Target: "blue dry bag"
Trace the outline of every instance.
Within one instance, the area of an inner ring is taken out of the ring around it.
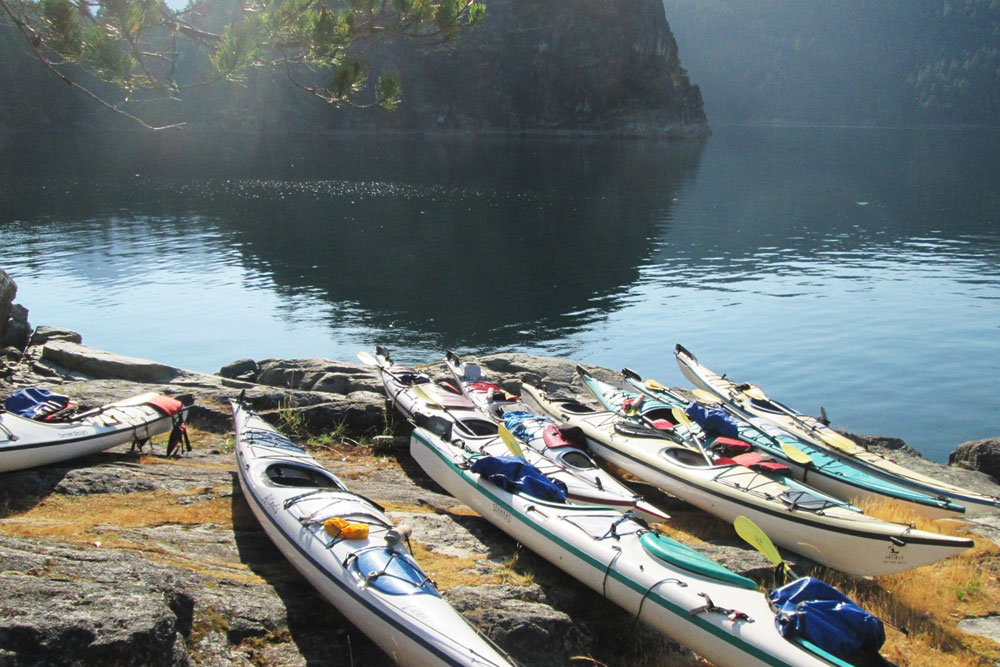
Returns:
[[[717,408],[706,408],[692,402],[685,410],[686,414],[704,430],[706,434],[732,438],[739,438],[739,432],[738,425],[725,409]]]
[[[768,599],[775,609],[777,626],[784,637],[800,637],[837,657],[848,659],[859,654],[876,655],[886,639],[882,621],[860,607],[841,592],[822,581],[811,577],[805,577],[768,592]]]
[[[514,492],[519,491],[540,499],[561,502],[566,501],[566,486],[560,481],[550,479],[520,457],[502,457],[484,456],[475,460],[470,468],[471,471],[477,473],[506,490]]]

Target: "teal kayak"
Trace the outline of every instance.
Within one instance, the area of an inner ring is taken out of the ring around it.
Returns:
[[[845,501],[854,503],[866,500],[890,499],[901,503],[921,516],[939,518],[964,514],[964,507],[949,500],[898,484],[846,463],[821,449],[800,441],[788,433],[764,420],[744,415],[737,415],[729,411],[739,430],[739,440],[750,444],[758,451],[777,459],[789,467],[793,478],[813,488]],[[689,402],[656,381],[645,381],[636,373],[627,369],[623,373],[627,385],[636,390],[638,394],[625,391],[591,377],[583,376],[587,387],[606,408],[612,410],[620,409],[623,402],[636,399],[641,395],[648,398],[642,402],[639,412],[646,419],[659,418],[663,415],[670,415],[674,408],[687,409]],[[729,453],[720,438],[708,435],[695,423],[691,423],[691,436],[700,440],[719,455]]]

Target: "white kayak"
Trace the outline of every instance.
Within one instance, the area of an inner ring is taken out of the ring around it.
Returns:
[[[119,401],[82,413],[65,422],[49,422],[33,420],[0,410],[0,472],[20,470],[82,457],[130,442],[141,445],[152,437],[169,431],[176,425],[181,425],[185,406],[177,399],[152,392]]]
[[[480,416],[476,404],[463,395],[434,383],[426,373],[404,365],[395,363],[385,348],[377,347],[375,355],[363,351],[358,353],[358,358],[368,365],[376,367],[387,395],[394,406],[407,420],[414,421],[416,413],[426,410],[426,399],[432,399],[438,411],[445,415],[452,414],[459,416]],[[420,391],[414,391],[419,385]]]
[[[399,665],[508,665],[512,664],[443,599],[409,553],[405,543],[408,528],[393,525],[377,504],[346,489],[341,481],[318,464],[307,452],[295,445],[238,401],[231,403],[235,429],[238,479],[251,509],[274,544],[320,593]]]
[[[519,402],[519,398],[508,393],[497,384],[489,380],[483,373],[481,367],[477,364],[465,362],[455,352],[447,351],[445,363],[451,373],[460,392],[469,399],[483,412],[494,417],[512,404]]]
[[[443,438],[419,426],[411,434],[411,454],[429,476],[446,490],[509,535],[604,597],[719,666],[783,665],[811,666],[848,664],[833,657],[824,657],[782,637],[776,628],[774,613],[754,582],[728,570],[695,551],[649,529],[644,524],[613,509],[543,500],[519,491],[510,493],[469,468],[479,457],[457,442],[462,437]]]
[[[397,409],[410,421],[419,425],[427,425],[436,417],[451,426],[434,425],[433,429],[442,434],[447,430],[461,436],[465,446],[472,452],[496,456],[514,455],[521,457],[548,477],[564,485],[568,498],[574,502],[611,506],[621,511],[636,510],[645,519],[656,522],[669,520],[669,515],[660,510],[596,465],[587,453],[563,439],[545,438],[542,430],[546,424],[556,425],[549,419],[536,415],[544,423],[530,424],[522,432],[527,437],[514,446],[499,437],[499,423],[504,420],[502,408],[523,408],[519,402],[504,401],[487,406],[432,382],[428,376],[412,368],[394,363],[384,349],[378,348],[375,359],[386,391]],[[358,356],[370,362],[369,355]]]
[[[983,494],[938,480],[900,465],[884,456],[869,451],[837,432],[822,420],[796,411],[771,398],[758,387],[749,383],[737,383],[708,369],[699,363],[696,357],[681,345],[676,345],[675,355],[682,373],[698,387],[719,397],[731,410],[744,417],[764,420],[793,435],[801,441],[819,449],[828,456],[866,473],[964,507],[966,516],[1000,511],[1000,498]]]
[[[973,540],[919,530],[909,525],[883,521],[866,515],[851,506],[785,476],[780,470],[728,463],[716,464],[704,453],[676,443],[651,429],[636,427],[610,411],[596,409],[572,399],[552,398],[536,387],[522,385],[522,399],[532,407],[567,424],[580,427],[595,455],[732,524],[737,516],[746,515],[770,537],[773,542],[824,565],[853,575],[874,576],[896,573],[935,562],[973,547]]]

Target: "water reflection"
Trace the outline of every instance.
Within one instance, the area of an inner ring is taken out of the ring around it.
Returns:
[[[175,271],[232,260],[234,250],[252,283],[266,279],[291,314],[297,302],[334,304],[327,312],[331,329],[349,325],[392,331],[399,345],[452,346],[474,339],[481,346],[507,347],[540,337],[565,336],[610,308],[620,290],[638,278],[638,268],[682,184],[695,172],[701,146],[585,141],[380,141],[373,139],[334,143],[308,153],[286,146],[281,156],[265,148],[256,153],[255,178],[243,178],[232,165],[199,163],[200,178],[178,177],[178,165],[111,162],[118,177],[81,178],[74,167],[58,180],[17,180],[3,206],[8,220],[47,220],[51,236],[71,235],[78,243],[69,272],[98,285],[117,278],[162,255]],[[57,262],[50,246],[31,246],[20,251],[28,267],[39,254]]]

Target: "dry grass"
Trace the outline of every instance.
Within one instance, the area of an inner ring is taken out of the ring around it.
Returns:
[[[27,511],[12,515],[0,522],[0,532],[17,537],[47,537],[75,544],[100,542],[104,547],[119,548],[132,545],[120,536],[121,529],[157,526],[170,524],[187,525],[214,524],[231,528],[234,523],[231,498],[217,498],[186,503],[181,502],[185,496],[197,495],[155,491],[126,494],[97,494],[85,497],[50,496]]]

